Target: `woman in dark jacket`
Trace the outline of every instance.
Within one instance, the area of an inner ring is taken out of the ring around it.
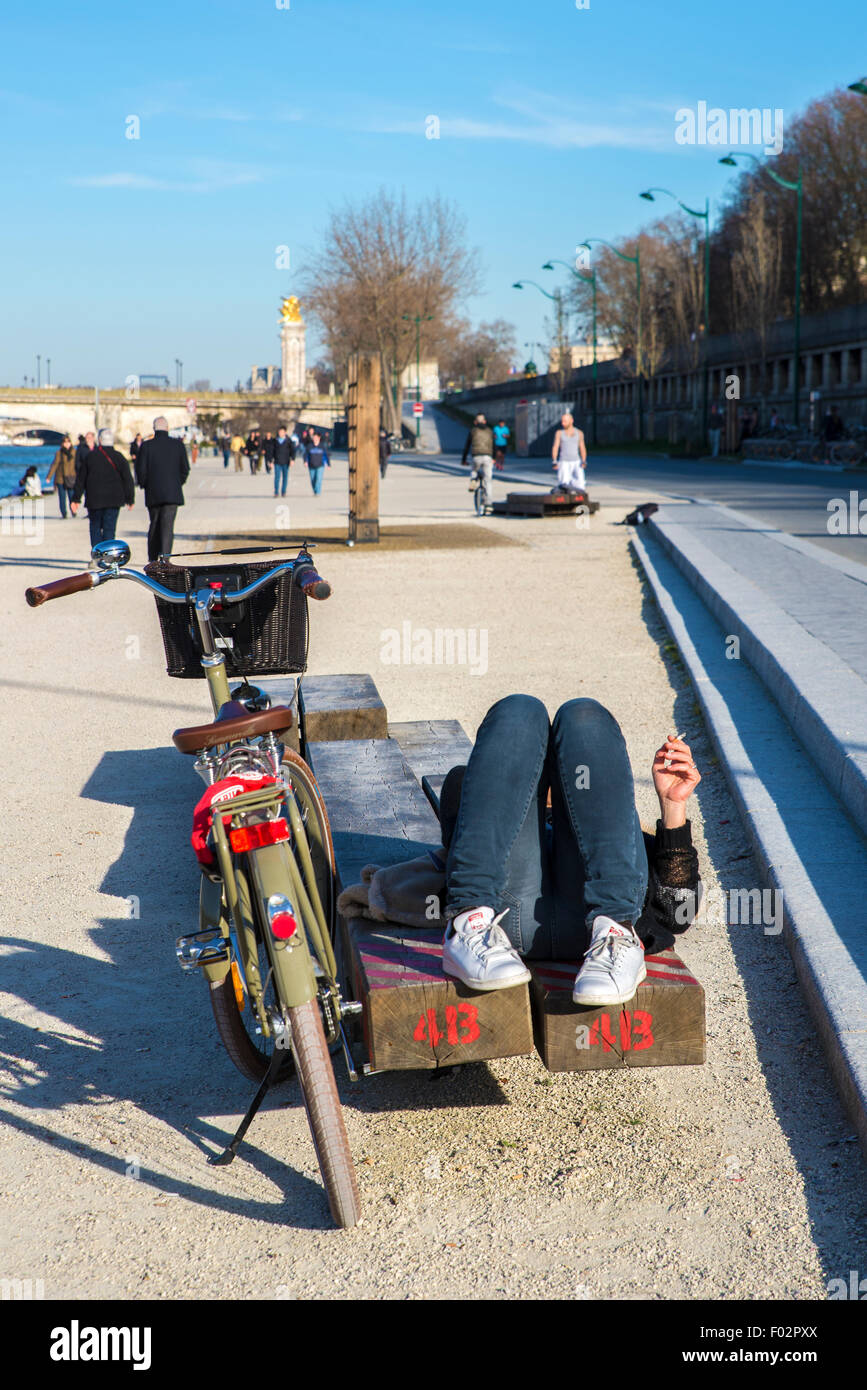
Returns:
[[[100,429],[96,447],[89,453],[80,466],[70,507],[74,516],[83,497],[88,511],[91,548],[100,541],[114,539],[120,507],[125,504],[131,509],[134,502],[135,489],[128,460],[113,447],[114,437],[110,429]]]

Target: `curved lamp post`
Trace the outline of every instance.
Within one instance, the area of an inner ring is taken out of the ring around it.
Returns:
[[[705,335],[702,406],[703,438],[707,439],[708,425],[709,391],[709,284],[710,258],[709,225],[709,198],[705,199],[705,211],[693,209],[679,199],[668,189],[653,187],[642,192],[639,196],[647,201],[655,201],[655,194],[662,193],[672,198],[682,210],[693,217],[704,220],[705,224],[704,247],[704,329]]]
[[[597,279],[595,270],[591,270],[587,275],[581,274],[571,264],[564,261],[553,258],[543,265],[542,270],[552,270],[556,264],[565,266],[575,278],[591,284],[592,288],[592,316],[593,364],[592,425],[592,441],[594,448],[597,443],[597,399],[598,377],[597,344]]]
[[[802,218],[803,188],[801,168],[799,164],[797,181],[793,182],[782,177],[763,164],[757,156],[745,152],[731,153],[719,159],[720,164],[736,167],[738,159],[747,158],[767,173],[780,186],[797,194],[796,251],[794,319],[794,357],[793,422],[796,427],[799,423],[800,364],[800,320],[801,274]]]
[[[638,422],[639,442],[643,442],[643,379],[641,367],[641,287],[640,242],[637,246],[635,256],[630,256],[619,250],[610,243],[600,238],[590,238],[578,244],[591,250],[591,243],[596,242],[605,246],[621,259],[633,263],[636,268],[637,317],[637,339],[636,354],[638,397]]]
[[[512,288],[522,290],[525,286],[530,285],[534,287],[557,306],[558,322],[558,333],[560,330],[560,326],[562,322],[562,296],[559,290],[555,291],[553,294],[547,291],[537,282],[531,280],[525,279],[513,283]],[[562,345],[559,350],[562,352]]]

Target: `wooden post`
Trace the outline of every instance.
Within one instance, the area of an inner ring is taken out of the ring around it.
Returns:
[[[359,353],[350,358],[347,414],[349,461],[349,511],[348,538],[355,542],[379,542],[378,496],[379,488],[380,366],[379,356]]]

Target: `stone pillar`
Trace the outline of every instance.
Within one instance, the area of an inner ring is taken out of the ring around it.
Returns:
[[[281,327],[281,390],[284,395],[289,394],[304,395],[306,383],[306,327],[301,320],[293,322],[284,322]]]
[[[825,352],[821,354],[821,388],[823,393],[827,393],[831,387],[831,375],[832,365],[830,352]]]

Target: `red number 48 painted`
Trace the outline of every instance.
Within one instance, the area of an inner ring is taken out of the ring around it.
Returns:
[[[413,1037],[415,1041],[427,1041],[433,1049],[445,1038],[450,1045],[468,1045],[480,1037],[480,1031],[477,1021],[478,1010],[475,1006],[466,1002],[462,1002],[457,1006],[449,1005],[445,1006],[445,1034],[437,1024],[436,1010],[430,1008],[420,1016],[414,1030]]]

